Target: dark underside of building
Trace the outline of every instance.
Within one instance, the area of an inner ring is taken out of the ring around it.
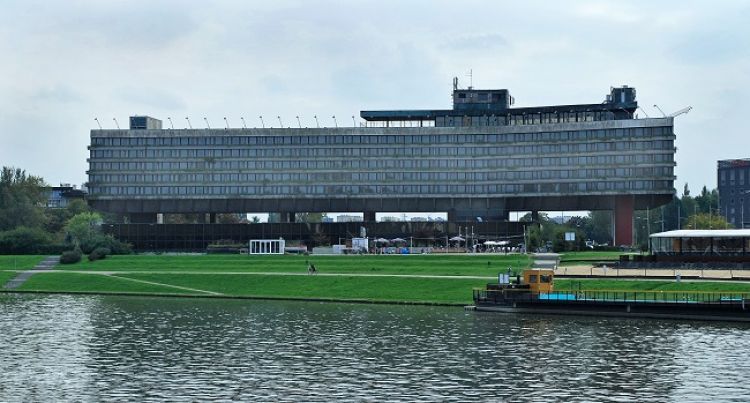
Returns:
[[[626,87],[612,88],[604,103],[515,108],[508,90],[453,89],[453,110],[362,111],[365,123],[359,127],[322,128],[162,129],[160,120],[133,116],[129,130],[92,130],[89,163],[89,203],[98,210],[126,215],[128,224],[120,224],[111,232],[142,249],[174,249],[196,250],[206,243],[206,230],[212,238],[246,241],[259,235],[305,240],[320,232],[334,240],[359,233],[359,227],[377,226],[375,213],[447,212],[448,223],[408,224],[442,226],[438,231],[453,231],[467,223],[492,225],[487,234],[521,235],[522,226],[507,221],[511,212],[606,210],[614,213],[614,242],[619,245],[632,244],[633,210],[657,207],[670,201],[674,193],[674,135],[672,118],[636,119],[635,89]],[[279,213],[284,225],[248,223],[243,228],[211,223],[180,227],[159,223],[161,214],[208,214],[249,212]],[[343,225],[329,223],[312,225],[293,223],[296,212],[363,212],[365,222]],[[376,236],[413,236],[390,225],[367,232]]]
[[[310,248],[319,244],[346,244],[348,240],[362,236],[363,232],[372,239],[380,238],[391,239],[406,237],[409,245],[441,247],[449,245],[453,247],[466,247],[467,242],[476,244],[489,240],[500,239],[510,241],[514,246],[523,242],[524,226],[530,223],[508,222],[467,222],[463,223],[433,222],[379,222],[375,223],[347,222],[345,223],[269,223],[247,224],[104,224],[103,228],[105,232],[130,243],[136,251],[205,251],[209,245],[240,243],[252,239],[285,239],[292,245],[305,245]],[[465,242],[450,241],[457,234],[464,235]]]

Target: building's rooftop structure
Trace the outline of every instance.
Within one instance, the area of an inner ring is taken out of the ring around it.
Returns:
[[[727,168],[746,167],[750,167],[750,158],[746,158],[742,159],[734,159],[718,160],[718,168],[722,169]]]
[[[368,122],[400,122],[409,121],[430,122],[426,125],[445,126],[500,126],[509,125],[611,120],[632,119],[637,108],[636,93],[635,89],[627,86],[613,87],[602,103],[512,108],[514,101],[508,89],[480,90],[471,87],[460,90],[454,78],[453,99],[453,109],[417,110],[397,110],[363,111],[359,115]],[[482,116],[486,119],[476,119]]]

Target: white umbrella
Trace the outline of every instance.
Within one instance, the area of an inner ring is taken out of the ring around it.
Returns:
[[[374,241],[377,243],[390,243],[390,241],[384,238],[379,238]]]
[[[497,244],[501,246],[504,246],[509,244],[509,241],[499,241]]]
[[[485,241],[484,244],[486,246],[494,246],[500,244],[494,241]]]
[[[394,238],[396,239],[392,239],[391,242],[396,243],[401,243],[406,242],[406,240],[401,238]]]
[[[456,236],[449,239],[451,241],[457,242],[461,242],[465,241],[465,239],[459,236]]]

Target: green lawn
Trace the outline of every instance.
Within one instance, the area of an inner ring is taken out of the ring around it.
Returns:
[[[328,276],[257,275],[249,274],[129,274],[112,277],[94,273],[86,274],[60,272],[35,274],[19,289],[24,291],[97,292],[144,293],[194,295],[207,295],[197,291],[183,290],[126,280],[133,279],[215,292],[231,296],[286,298],[310,298],[394,302],[469,304],[472,300],[472,289],[486,285],[485,280],[462,279]]]
[[[0,255],[0,269],[9,269],[13,270],[18,269],[20,270],[33,268],[37,264],[43,260],[47,256],[39,255]]]
[[[61,270],[143,271],[164,271],[203,272],[207,271],[226,272],[292,272],[303,273],[307,271],[307,262],[313,263],[320,273],[416,274],[431,275],[451,275],[494,276],[511,266],[515,271],[528,267],[530,259],[523,255],[416,255],[408,256],[394,255],[330,256],[257,256],[225,255],[128,255],[124,256],[110,256],[103,260],[92,262],[85,260],[77,264],[57,266]]]
[[[482,287],[488,282],[483,280],[460,279],[419,278],[367,277],[339,276],[286,276],[260,275],[184,274],[177,276],[150,274],[129,274],[122,277],[169,284],[215,292],[233,296],[277,297],[286,298],[315,298],[397,302],[398,301],[467,304],[472,302],[472,288]]]
[[[17,272],[11,271],[0,271],[0,288],[11,279],[17,276],[18,274]]]
[[[58,265],[56,273],[39,273],[30,278],[19,290],[26,291],[150,293],[156,294],[207,295],[201,292],[169,287],[169,285],[219,293],[228,296],[284,298],[305,298],[397,302],[464,304],[471,304],[472,288],[481,287],[492,280],[462,278],[419,278],[378,276],[391,274],[475,276],[493,277],[512,266],[516,271],[529,266],[530,258],[520,255],[499,256],[495,255],[325,256],[251,256],[229,255],[129,255],[112,257],[94,262],[83,261],[73,265]],[[555,286],[556,290],[601,290],[750,292],[750,283],[649,281],[617,280],[569,280],[557,279]],[[566,259],[595,261],[620,256],[615,252],[580,252],[564,255]],[[315,264],[321,274],[345,274],[341,276],[282,275],[284,273],[306,273],[307,261]],[[44,257],[22,256],[16,261],[30,267]],[[17,273],[8,271],[0,271],[0,282],[5,283]],[[101,275],[100,271],[121,271],[117,276]],[[279,275],[250,274],[268,271]],[[89,271],[91,273],[73,273],[69,270]],[[148,284],[128,279],[152,282],[157,284]],[[369,274],[377,276],[356,276],[352,274]]]
[[[110,292],[133,293],[160,293],[179,294],[184,292],[180,290],[168,287],[139,283],[94,273],[90,274],[64,273],[38,273],[27,280],[19,289],[22,291],[44,291],[67,292]]]

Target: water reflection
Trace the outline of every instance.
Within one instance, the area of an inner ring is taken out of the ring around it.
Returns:
[[[314,303],[75,296],[0,295],[0,361],[0,401],[234,400],[247,401],[376,401],[609,400],[665,401],[748,400],[750,387],[742,382],[750,364],[749,327],[744,325],[590,318],[525,316],[469,312],[454,308]]]

